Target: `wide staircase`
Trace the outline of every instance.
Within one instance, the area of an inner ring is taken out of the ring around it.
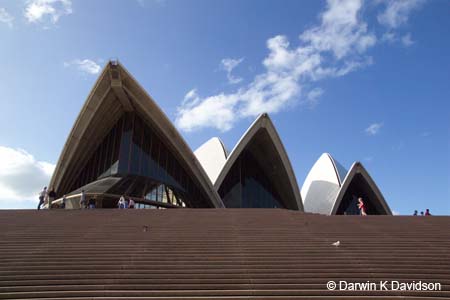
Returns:
[[[96,210],[0,211],[0,299],[221,299],[396,299],[428,299],[433,297],[450,299],[450,217],[352,216],[325,216],[278,209],[191,209],[135,210],[100,209]],[[441,291],[401,291],[381,290],[378,283],[376,290],[367,291],[329,290],[327,286],[328,281],[355,283],[388,281],[393,280],[403,283],[423,282],[441,284]],[[339,246],[332,245],[339,240]]]

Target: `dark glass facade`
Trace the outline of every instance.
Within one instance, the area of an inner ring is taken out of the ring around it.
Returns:
[[[225,207],[230,208],[274,208],[283,207],[277,192],[250,151],[244,150],[234,163],[219,189],[219,193],[224,203]]]
[[[179,162],[177,158],[157,132],[136,113],[125,113],[107,135],[88,161],[72,185],[70,191],[76,191],[87,185],[95,187],[95,181],[104,182],[103,178],[112,177],[121,177],[120,181],[116,182],[105,190],[106,194],[130,196],[179,206],[196,207],[210,207],[210,203],[193,181],[191,176]]]
[[[365,179],[361,174],[357,174],[350,183],[335,214],[342,215],[344,214],[349,215],[359,215],[360,213],[358,206],[358,198],[361,197],[364,203],[366,212],[369,215],[376,215],[387,214],[376,195],[373,191],[370,186]]]
[[[69,191],[73,191],[85,185],[98,179],[107,177],[112,175],[116,175],[118,171],[119,161],[119,157],[123,127],[123,118],[121,118],[110,131],[101,144],[97,148],[95,152],[87,162],[81,172],[72,185]]]

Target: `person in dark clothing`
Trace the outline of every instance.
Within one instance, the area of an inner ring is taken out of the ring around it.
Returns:
[[[89,209],[95,209],[96,207],[95,203],[95,199],[91,198],[90,197],[88,204]]]
[[[37,210],[40,210],[41,207],[44,202],[45,198],[47,194],[47,187],[44,187],[42,191],[39,194],[39,203],[37,207]]]
[[[61,202],[61,208],[64,209],[65,209],[66,203],[66,199],[67,201],[66,196],[67,195],[63,195]]]
[[[426,209],[425,214],[425,216],[431,216],[431,212],[430,214],[429,209]]]
[[[415,210],[413,216],[418,216],[418,212],[419,211]]]
[[[56,195],[55,191],[52,188],[48,193],[48,207],[50,210],[53,200],[55,199]]]

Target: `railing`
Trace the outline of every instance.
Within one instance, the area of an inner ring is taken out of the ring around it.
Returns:
[[[178,206],[168,203],[142,198],[129,196],[124,195],[124,197],[131,199],[137,203],[139,203],[151,205],[158,207],[171,208],[180,208],[180,206]],[[85,193],[86,198],[93,197],[103,197],[116,198],[118,199],[122,196],[120,195],[104,193]],[[75,194],[67,196],[66,195],[66,200],[68,200],[81,197],[81,193],[77,193],[79,194]],[[63,197],[62,199],[62,197],[52,201],[51,200],[51,204],[62,204]],[[44,205],[44,208],[48,208],[49,204],[48,203]]]

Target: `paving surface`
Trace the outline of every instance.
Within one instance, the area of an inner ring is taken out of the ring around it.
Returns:
[[[0,211],[0,299],[234,299],[361,299],[426,299],[433,297],[450,299],[450,217],[342,216],[324,216],[277,209],[179,209],[157,210],[111,210]],[[329,280],[353,282],[376,282],[385,281],[441,283],[441,291],[402,291],[380,290],[379,283],[373,291],[329,291],[326,286]],[[331,244],[340,241],[338,248]]]

